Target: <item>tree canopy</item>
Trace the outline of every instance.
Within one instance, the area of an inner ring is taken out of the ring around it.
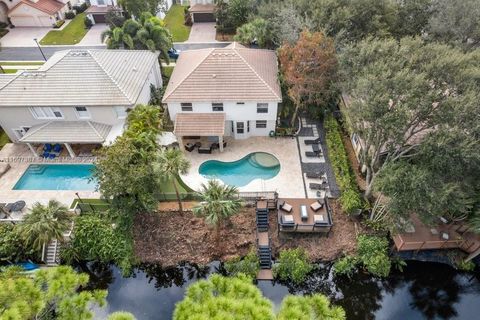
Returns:
[[[311,104],[325,107],[332,99],[334,90],[332,86],[332,83],[336,76],[337,61],[335,54],[335,50],[332,39],[327,37],[321,32],[312,33],[306,30],[301,33],[299,40],[293,45],[286,43],[279,49],[280,68],[282,72],[284,80],[288,86],[288,94],[295,105],[295,111],[292,117],[292,126],[296,118],[299,110],[307,105]]]

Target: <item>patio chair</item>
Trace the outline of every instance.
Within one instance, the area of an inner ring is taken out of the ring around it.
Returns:
[[[306,157],[316,157],[316,158],[320,157],[320,154],[316,152],[310,151],[306,151],[305,153]]]
[[[26,202],[22,200],[20,200],[13,203],[9,203],[4,206],[4,211],[10,213],[14,212],[18,212],[22,211],[25,207],[26,206]]]
[[[319,138],[317,138],[313,140],[304,140],[305,145],[310,145],[322,143],[321,142],[320,136]]]
[[[314,179],[323,179],[325,175],[325,172],[307,172],[306,175],[307,178]]]
[[[46,152],[50,152],[52,149],[52,145],[50,143],[46,143],[43,148],[44,151]]]
[[[208,147],[199,147],[198,149],[198,153],[203,154],[211,154],[212,152],[212,147],[210,146],[211,147],[206,148]]]
[[[53,151],[57,153],[60,153],[63,149],[63,147],[59,144],[58,143],[53,146]]]
[[[189,152],[192,152],[194,150],[195,146],[195,145],[191,143],[187,143],[186,145],[185,143],[185,150]]]
[[[49,158],[50,154],[50,153],[45,151],[44,153],[43,151],[42,157],[45,158]]]
[[[310,208],[315,212],[316,212],[321,209],[323,208],[324,204],[325,203],[322,203],[318,200],[315,201],[315,202],[310,205]]]
[[[57,154],[53,153],[51,153],[48,155],[48,159],[55,159],[57,156]]]
[[[322,151],[318,144],[313,144],[312,147],[313,152],[320,154],[322,153]]]
[[[292,212],[293,207],[289,204],[284,201],[283,201],[279,203],[279,209],[286,212]]]

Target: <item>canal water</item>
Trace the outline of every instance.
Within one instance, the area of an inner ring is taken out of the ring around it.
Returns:
[[[418,319],[463,319],[467,320],[480,319],[480,275],[460,272],[447,265],[436,263],[409,261],[403,272],[394,272],[386,279],[380,279],[361,273],[350,278],[333,276],[331,265],[320,264],[318,268],[302,286],[295,286],[284,283],[261,281],[257,284],[266,297],[273,301],[277,309],[286,294],[300,294],[321,293],[327,295],[334,304],[342,305],[347,314],[347,319],[413,320]],[[222,267],[217,261],[205,267],[187,264],[180,265],[174,268],[163,269],[157,265],[143,265],[135,269],[130,277],[122,277],[121,272],[114,266],[91,263],[80,269],[90,274],[91,282],[89,288],[108,289],[107,306],[96,310],[97,319],[105,319],[107,314],[122,310],[132,312],[138,320],[157,319],[171,319],[175,304],[182,299],[188,285],[215,272],[223,273]]]

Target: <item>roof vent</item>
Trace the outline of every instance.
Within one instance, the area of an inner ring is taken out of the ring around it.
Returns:
[[[138,71],[136,67],[133,67],[132,70],[133,72],[137,72]]]
[[[216,78],[216,76],[218,75],[214,74],[213,73],[212,78]]]

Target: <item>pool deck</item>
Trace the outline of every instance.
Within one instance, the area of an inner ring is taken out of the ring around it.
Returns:
[[[302,174],[300,158],[298,151],[297,139],[287,138],[253,137],[242,140],[235,140],[226,138],[227,146],[222,154],[217,150],[210,154],[200,154],[195,150],[191,152],[183,150],[185,155],[192,165],[188,174],[182,176],[183,181],[189,186],[195,190],[199,190],[202,183],[206,183],[208,179],[199,174],[198,170],[201,164],[208,160],[215,160],[229,162],[238,160],[253,152],[266,152],[275,156],[280,162],[280,170],[277,176],[267,180],[256,179],[244,186],[239,187],[239,191],[244,192],[271,191],[277,191],[281,197],[302,198],[306,197]]]
[[[31,163],[10,163],[11,168],[0,178],[0,202],[5,203],[14,202],[18,200],[24,200],[27,204],[27,208],[29,208],[36,202],[38,202],[46,204],[50,199],[54,199],[68,206],[69,206],[76,197],[75,193],[78,192],[81,198],[100,198],[100,192],[81,190],[83,191],[67,190],[13,190],[13,188],[22,175]],[[38,162],[38,164],[43,164],[42,162]]]

